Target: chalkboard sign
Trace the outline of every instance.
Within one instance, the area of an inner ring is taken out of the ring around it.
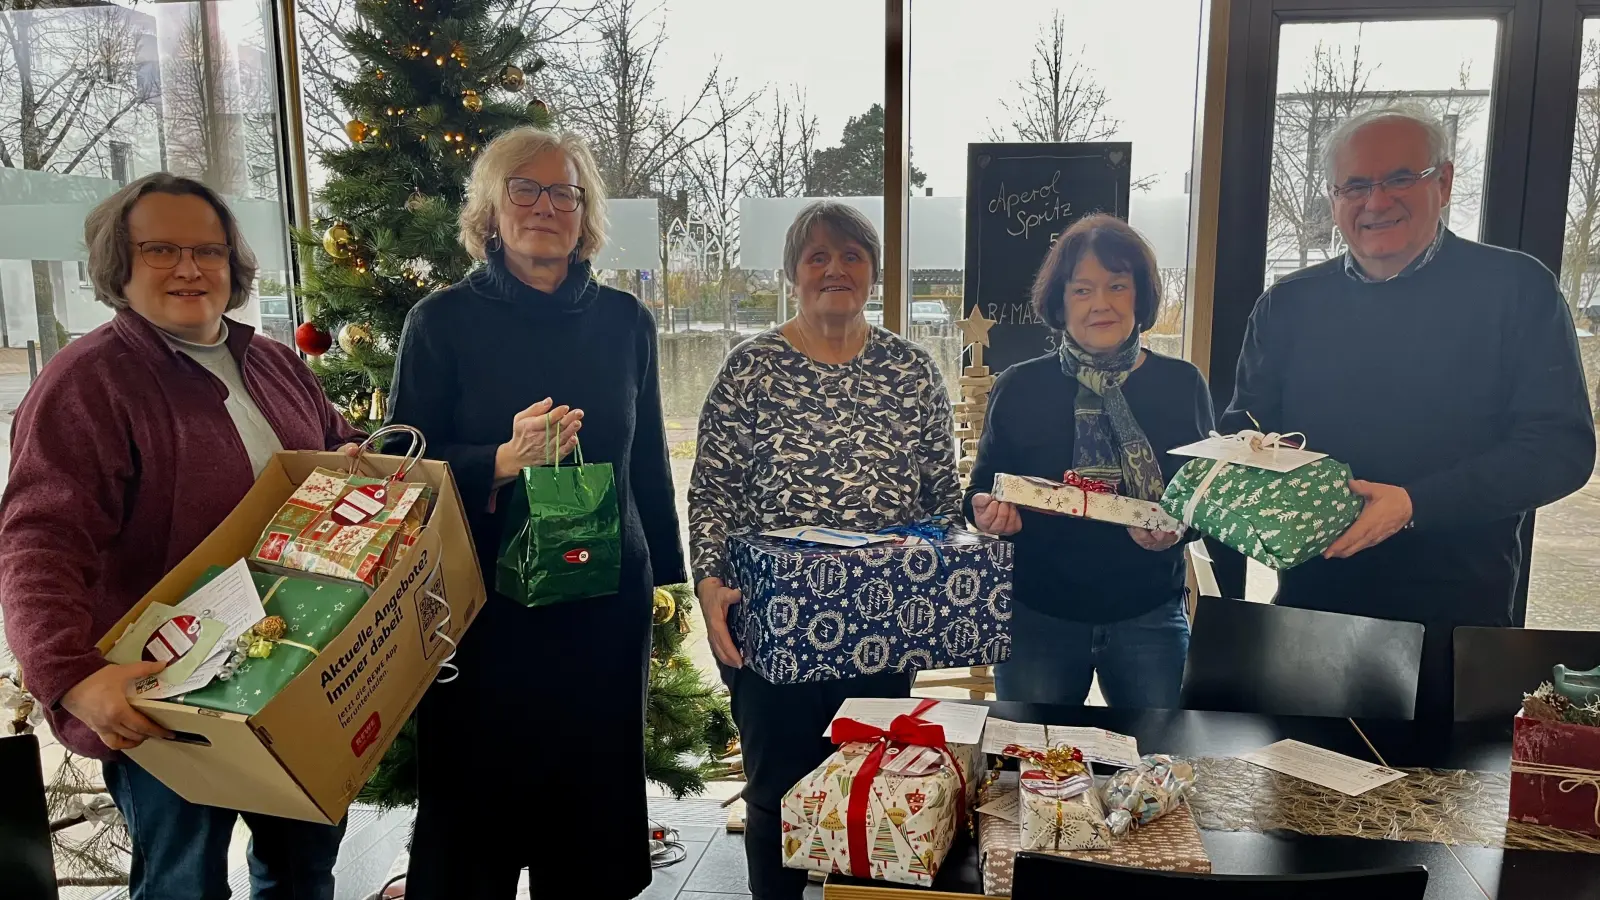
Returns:
[[[1056,349],[1056,334],[1033,310],[1031,299],[1032,282],[1056,237],[1074,222],[1090,213],[1105,212],[1127,220],[1130,186],[1131,142],[1099,142],[1095,143],[969,144],[964,309],[969,317],[977,307],[993,322],[983,360],[993,373]]]

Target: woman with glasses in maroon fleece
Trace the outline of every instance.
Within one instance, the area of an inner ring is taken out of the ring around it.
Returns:
[[[157,172],[130,183],[90,212],[84,231],[96,297],[117,311],[111,321],[69,344],[45,366],[14,416],[9,480],[0,507],[0,598],[7,642],[21,664],[23,677],[61,742],[74,752],[102,761],[106,784],[133,838],[130,886],[132,900],[206,900],[228,896],[228,851],[237,812],[189,803],[119,751],[171,736],[127,702],[131,682],[161,670],[159,662],[112,666],[96,651],[96,642],[233,510],[278,450],[353,450],[360,435],[343,420],[296,352],[223,315],[246,304],[258,267],[233,214],[218,195],[195,180]],[[330,826],[245,813],[251,833],[249,861],[253,897],[330,898],[342,825]]]

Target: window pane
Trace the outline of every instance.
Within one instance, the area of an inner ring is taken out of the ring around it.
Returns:
[[[1284,24],[1279,32],[1279,56],[1269,199],[1267,282],[1343,253],[1343,242],[1333,222],[1321,152],[1327,136],[1344,119],[1370,109],[1399,105],[1419,107],[1437,117],[1447,130],[1455,173],[1452,201],[1443,214],[1447,225],[1459,235],[1476,239],[1480,234],[1479,215],[1483,194],[1492,83],[1498,43],[1498,23],[1494,20],[1432,20],[1397,22]]]
[[[1560,285],[1573,314],[1593,407],[1600,388],[1600,302],[1600,19],[1589,19],[1585,22]],[[1558,629],[1600,629],[1600,597],[1592,590],[1595,567],[1600,561],[1595,535],[1600,532],[1600,478],[1594,478],[1578,492],[1537,512],[1526,623],[1531,627]]]
[[[910,130],[913,171],[909,255],[913,301],[907,334],[935,353],[955,397],[962,341],[944,318],[916,317],[919,302],[939,304],[953,320],[962,317],[965,255],[965,199],[969,142],[1132,141],[1132,183],[1129,221],[1154,245],[1165,282],[1166,305],[1146,341],[1154,350],[1181,357],[1188,244],[1189,176],[1196,108],[1196,82],[1204,4],[1188,0],[1142,0],[1114,5],[1084,0],[993,0],[978,17],[964,0],[921,0],[913,5],[910,99]],[[1091,39],[1089,35],[1138,31],[1139,52],[1131,55],[1123,43]]]
[[[1326,138],[1342,120],[1371,109],[1393,106],[1418,107],[1440,119],[1450,139],[1447,156],[1456,164],[1452,201],[1442,215],[1448,227],[1461,236],[1478,239],[1486,168],[1491,95],[1498,43],[1498,23],[1494,20],[1434,20],[1420,21],[1289,24],[1281,26],[1269,194],[1266,285],[1299,269],[1340,256],[1346,247],[1333,221],[1322,151]],[[1276,573],[1251,560],[1247,578],[1247,598],[1268,601],[1276,591]],[[1316,446],[1316,435],[1309,435],[1311,448]]]
[[[84,216],[99,201],[130,180],[160,169],[198,178],[227,196],[260,263],[259,296],[283,298],[287,266],[287,241],[275,101],[276,59],[261,4],[244,2],[51,5],[45,9],[0,11],[0,201],[7,213],[0,217],[0,353],[19,357],[26,373],[25,346],[35,340],[41,363],[60,343],[108,321],[113,310],[97,301],[78,267],[86,257],[82,242]],[[291,342],[293,324],[286,316],[267,313],[254,295],[248,305],[229,314],[284,342]],[[99,77],[73,80],[62,76],[93,71]],[[25,81],[17,74],[25,65],[33,76]]]

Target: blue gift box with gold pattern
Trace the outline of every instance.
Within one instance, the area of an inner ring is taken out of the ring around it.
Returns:
[[[771,683],[837,680],[861,675],[997,664],[1009,657],[1013,548],[1008,542],[954,528],[941,537],[902,537],[893,542],[850,548],[808,543],[761,535],[732,537],[729,550],[730,586],[742,591],[742,601],[733,607],[729,623],[747,664]]]

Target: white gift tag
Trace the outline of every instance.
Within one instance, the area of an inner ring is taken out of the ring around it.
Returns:
[[[803,526],[792,528],[762,532],[762,536],[842,547],[858,547],[897,541],[895,536],[874,534],[841,529]]]
[[[1289,472],[1327,456],[1327,454],[1286,447],[1265,447],[1259,450],[1254,448],[1249,440],[1242,440],[1237,436],[1214,436],[1204,440],[1169,450],[1174,455],[1219,460],[1275,472]]]
[[[358,487],[344,495],[331,512],[331,518],[344,525],[360,525],[370,520],[384,509],[387,495],[387,485],[382,483]]]

